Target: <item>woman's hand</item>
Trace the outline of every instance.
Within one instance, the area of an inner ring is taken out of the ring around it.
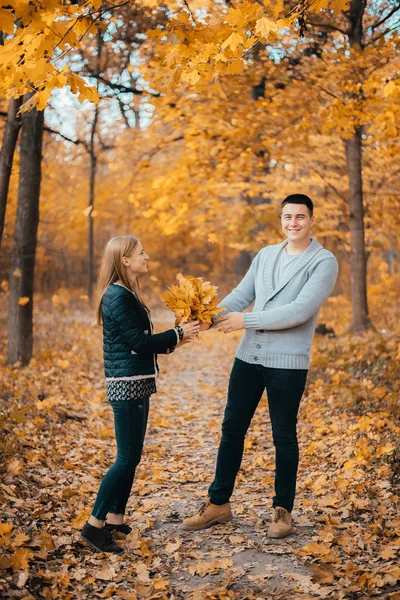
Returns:
[[[232,312],[217,319],[216,322],[215,328],[225,333],[228,333],[234,331],[239,330],[244,328],[244,314],[239,312]]]
[[[188,323],[180,325],[185,333],[181,342],[177,344],[177,348],[183,345],[191,342],[195,337],[199,335],[200,331],[200,326],[198,321],[193,321]]]

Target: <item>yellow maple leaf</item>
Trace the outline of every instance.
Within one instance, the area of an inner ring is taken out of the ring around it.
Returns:
[[[29,297],[20,297],[18,301],[18,303],[20,306],[24,306],[28,304],[30,300]]]
[[[33,553],[23,548],[20,548],[14,552],[12,558],[12,566],[13,570],[27,569],[29,566],[29,560],[33,557]]]
[[[275,17],[278,17],[281,12],[283,11],[284,7],[284,0],[277,0],[271,7],[272,12]]]
[[[325,544],[316,542],[311,542],[311,543],[301,548],[302,553],[309,555],[318,556],[322,556],[326,555],[330,553],[330,550]]]
[[[152,580],[152,584],[155,590],[165,590],[169,585],[169,580],[167,580],[163,578],[161,576]]]
[[[235,32],[233,32],[222,44],[222,48],[225,48],[230,47],[231,50],[234,51],[244,42],[244,38],[240,35]]]
[[[12,530],[13,526],[11,524],[7,523],[0,522],[0,536],[4,536],[3,535],[8,533]]]
[[[276,23],[265,17],[263,17],[257,20],[255,29],[256,33],[263,37],[267,36],[271,31],[275,31],[278,29],[278,25]]]
[[[200,73],[196,70],[192,71],[190,71],[182,74],[181,79],[183,83],[188,83],[194,85],[201,79]]]

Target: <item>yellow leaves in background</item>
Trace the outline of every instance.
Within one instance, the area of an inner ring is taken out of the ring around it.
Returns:
[[[0,8],[0,19],[1,29],[4,33],[12,35],[14,31],[14,18],[11,11],[3,8]]]
[[[213,11],[205,14],[201,21],[194,23],[186,13],[180,13],[169,21],[165,31],[150,30],[148,38],[151,43],[157,43],[161,61],[169,68],[165,75],[175,83],[180,82],[187,86],[203,91],[207,82],[221,75],[239,74],[243,71],[244,63],[241,70],[238,62],[243,63],[246,53],[257,43],[273,36],[297,23],[299,16],[307,13],[328,10],[338,13],[345,9],[349,0],[317,0],[306,7],[303,2],[297,2],[285,16],[285,6],[283,0],[273,3],[261,5],[255,2],[242,1],[222,12]],[[229,65],[235,60],[235,65],[224,68],[219,62],[225,62]]]
[[[16,0],[0,8],[0,30],[5,32],[4,46],[0,46],[0,93],[7,97],[20,95],[37,88],[34,98],[25,107],[26,111],[35,106],[40,110],[45,107],[54,88],[70,86],[74,93],[79,93],[79,100],[99,101],[95,88],[88,87],[79,75],[72,73],[59,77],[62,66],[58,52],[63,56],[72,49],[79,49],[83,39],[96,35],[97,30],[107,28],[107,22],[98,17],[97,10],[102,6],[101,0],[72,4],[57,0],[46,2],[45,9],[34,10],[35,3]],[[243,1],[227,9],[217,3],[207,7],[201,21],[195,23],[188,11],[181,6],[169,20],[165,30],[154,29],[142,32],[147,35],[149,43],[158,44],[159,58],[168,68],[168,75],[175,82],[181,81],[184,85],[193,87],[202,86],[219,74],[241,74],[238,62],[226,70],[221,65],[215,66],[216,57],[222,50],[233,54],[227,56],[228,60],[242,60],[244,52],[260,40],[281,28],[296,23],[298,16],[306,10],[303,1],[295,4],[286,19],[283,0],[277,2],[263,5],[256,2]],[[309,10],[315,12],[327,9],[340,13],[348,4],[348,0],[317,0],[310,4]],[[149,6],[157,7],[157,2],[147,2]],[[204,68],[196,69],[200,64]],[[21,29],[19,23],[25,25]]]
[[[314,0],[310,6],[311,11],[317,13],[323,10],[332,10],[334,13],[339,14],[343,11],[348,9],[348,6],[351,0]]]
[[[18,301],[18,304],[21,306],[25,306],[29,303],[30,299],[29,297],[20,297]]]
[[[382,92],[384,97],[397,97],[397,99],[400,95],[400,83],[396,80],[392,80],[387,83],[383,88]]]
[[[66,66],[62,72],[52,76],[45,79],[42,85],[44,88],[38,91],[27,101],[21,106],[21,111],[31,110],[34,106],[39,110],[43,110],[51,96],[51,91],[54,89],[69,86],[73,94],[77,94],[80,101],[88,100],[96,104],[99,102],[99,96],[95,87],[87,85],[85,81],[75,73],[71,73]]]
[[[102,28],[103,22],[95,26],[93,9],[99,8],[100,2],[96,0],[77,5],[71,5],[58,0],[46,2],[46,9],[35,10],[35,3],[15,0],[4,7],[0,8],[0,30],[7,34],[4,38],[4,45],[0,46],[0,93],[6,97],[23,95],[35,88],[38,89],[33,98],[23,109],[28,110],[35,106],[41,111],[46,105],[52,89],[69,85],[80,93],[80,101],[86,99],[97,102],[97,94],[94,88],[89,88],[81,77],[73,73],[60,72],[60,68],[57,62],[56,49],[64,53],[73,48],[79,48],[83,37],[95,34],[98,26]],[[19,24],[25,25],[22,29]]]
[[[216,307],[218,305],[217,292],[218,288],[205,281],[202,277],[197,277],[178,275],[179,286],[169,286],[168,292],[161,294],[167,306],[174,312],[178,324],[196,320],[206,323],[212,323],[212,315],[216,315],[225,309]]]

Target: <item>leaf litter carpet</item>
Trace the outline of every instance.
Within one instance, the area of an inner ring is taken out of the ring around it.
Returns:
[[[5,367],[5,347],[1,347],[1,447],[0,598],[48,599],[120,598],[124,600],[149,599],[194,600],[320,598],[338,599],[375,598],[399,599],[399,481],[400,473],[398,405],[399,384],[398,357],[399,337],[370,332],[359,336],[316,337],[312,365],[299,416],[300,465],[294,518],[295,534],[283,540],[266,539],[273,493],[274,450],[266,401],[263,397],[247,437],[243,463],[232,500],[233,522],[196,533],[182,531],[180,521],[203,503],[213,476],[230,368],[240,334],[202,333],[203,341],[197,341],[159,359],[161,370],[157,395],[153,396],[143,459],[138,468],[126,518],[134,532],[122,541],[127,553],[122,557],[94,553],[79,541],[79,530],[89,515],[100,480],[115,456],[112,413],[105,400],[100,329],[91,327],[85,314],[62,318],[53,314],[36,323],[36,356],[28,367]],[[158,331],[169,326],[158,322]]]

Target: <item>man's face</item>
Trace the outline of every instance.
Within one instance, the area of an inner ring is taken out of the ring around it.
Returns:
[[[314,222],[314,218],[310,216],[307,206],[302,204],[294,204],[288,203],[283,208],[281,218],[282,229],[289,241],[300,242],[310,238],[312,228]]]

